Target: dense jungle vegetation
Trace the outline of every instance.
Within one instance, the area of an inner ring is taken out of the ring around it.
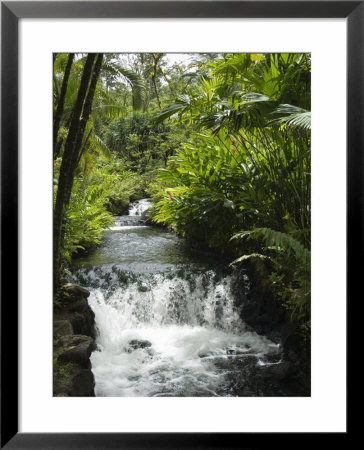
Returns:
[[[193,245],[225,256],[236,265],[253,254],[270,260],[274,267],[269,280],[275,293],[299,324],[302,336],[308,340],[310,329],[310,168],[311,154],[310,119],[310,54],[193,54],[181,56],[158,53],[143,54],[54,54],[54,127],[53,144],[54,166],[54,287],[56,292],[67,267],[77,255],[99,245],[104,231],[112,223],[113,215],[122,214],[133,200],[150,197],[154,205],[149,214],[149,221],[170,227]]]

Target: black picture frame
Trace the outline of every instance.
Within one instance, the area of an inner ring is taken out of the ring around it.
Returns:
[[[347,18],[347,24],[347,187],[347,305],[356,292],[363,272],[363,263],[360,258],[363,248],[363,190],[364,96],[364,1],[133,1],[79,1],[65,2],[29,1],[1,2],[1,301],[1,448],[14,449],[151,449],[262,448],[276,444],[291,446],[297,444],[297,433],[285,434],[284,443],[280,433],[68,433],[18,433],[18,301],[18,131],[18,21],[22,18],[235,18]],[[349,412],[347,433],[334,433],[338,443],[350,435]],[[307,443],[310,433],[300,435],[300,445]],[[319,438],[319,434],[315,434],[315,443]],[[355,259],[359,249],[360,255]]]

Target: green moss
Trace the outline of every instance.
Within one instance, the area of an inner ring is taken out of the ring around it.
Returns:
[[[72,294],[62,289],[56,292],[53,299],[54,308],[57,310],[61,310],[65,308],[69,303],[72,298]]]
[[[54,360],[53,372],[55,380],[60,384],[64,382],[66,379],[70,377],[73,364],[69,362],[70,363],[63,363],[57,360],[55,362]]]
[[[53,373],[54,379],[57,383],[61,384],[69,377],[70,377],[73,366],[72,362],[63,362],[59,360],[59,356],[66,351],[73,349],[76,346],[61,347],[57,349],[56,348],[59,340],[55,338],[54,342],[53,355]]]

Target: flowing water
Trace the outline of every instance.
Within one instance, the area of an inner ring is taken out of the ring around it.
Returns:
[[[233,287],[234,274],[227,271],[215,257],[191,250],[185,241],[166,229],[144,225],[143,215],[149,206],[148,200],[143,199],[130,206],[128,215],[116,217],[114,225],[106,232],[101,246],[90,255],[78,259],[74,266],[71,280],[90,289],[89,303],[94,312],[97,329],[97,348],[91,356],[92,369],[95,377],[95,396],[215,396],[266,395],[265,390],[254,383],[255,367],[273,365],[280,360],[280,348],[268,339],[246,329],[234,298]]]

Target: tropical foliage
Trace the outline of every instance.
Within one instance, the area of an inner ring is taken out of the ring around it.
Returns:
[[[153,222],[171,227],[195,245],[224,254],[235,264],[243,264],[249,254],[258,253],[270,258],[275,268],[271,275],[272,288],[300,326],[305,336],[309,334],[310,313],[311,135],[311,63],[309,54],[210,54],[190,55],[188,62],[172,63],[164,53],[122,55],[112,54],[57,54],[54,59],[54,133],[53,138],[55,210],[55,262],[57,277],[76,254],[99,244],[104,229],[110,225],[112,215],[121,214],[131,201],[146,196],[153,196]]]
[[[286,294],[291,284],[304,291],[305,302],[300,307],[300,320],[305,328],[309,319],[309,279],[310,239],[310,57],[306,54],[273,54],[257,55],[233,54],[224,56],[206,66],[209,70],[189,92],[179,96],[176,101],[158,115],[157,122],[172,117],[189,124],[194,130],[189,143],[185,144],[169,161],[168,168],[160,169],[155,221],[173,226],[181,234],[211,248],[234,255],[257,250],[261,253],[269,253],[279,266],[282,279],[280,286]],[[297,312],[298,300],[290,296],[285,305],[293,312]],[[282,254],[296,269],[288,274],[282,264]],[[256,244],[247,244],[247,237],[256,239]],[[239,262],[245,257],[234,259]]]

